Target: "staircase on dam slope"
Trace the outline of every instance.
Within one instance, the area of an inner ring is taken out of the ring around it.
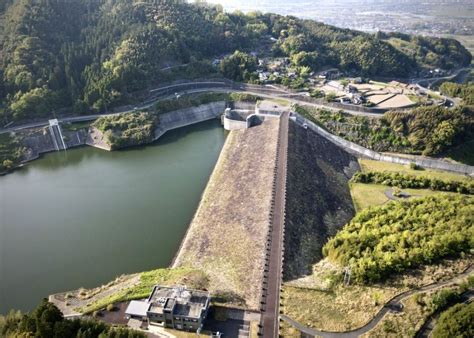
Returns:
[[[64,150],[68,149],[67,148],[61,129],[61,128],[57,119],[51,119],[53,120],[49,120],[49,129],[53,144],[56,150],[57,151]]]

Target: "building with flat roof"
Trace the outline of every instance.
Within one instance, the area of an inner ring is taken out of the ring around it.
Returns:
[[[125,312],[126,317],[146,321],[151,325],[159,325],[180,330],[193,331],[197,331],[201,329],[208,312],[210,299],[209,293],[205,291],[191,290],[181,286],[171,287],[167,287],[156,285],[153,289],[149,297],[146,301],[131,301]]]

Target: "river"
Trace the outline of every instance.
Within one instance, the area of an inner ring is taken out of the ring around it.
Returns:
[[[225,132],[216,120],[168,132],[153,145],[116,152],[108,152],[89,147],[48,154],[20,170],[0,178],[0,315],[12,308],[28,311],[34,308],[42,298],[52,293],[83,287],[93,287],[109,281],[122,274],[142,271],[167,266],[174,255],[198,205],[199,201],[225,140]]]

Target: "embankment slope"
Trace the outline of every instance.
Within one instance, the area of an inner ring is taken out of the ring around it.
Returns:
[[[355,212],[350,193],[348,181],[359,167],[357,158],[313,131],[302,127],[290,120],[289,131],[286,210],[284,263],[283,270],[285,280],[292,280],[310,274],[312,265],[322,258],[321,250],[328,238],[334,235],[347,222],[354,216]]]
[[[216,301],[252,309],[258,309],[262,284],[266,237],[269,229],[269,219],[272,197],[272,191],[279,125],[279,119],[268,119],[258,126],[244,130],[232,131],[228,137],[219,159],[202,198],[201,202],[172,267],[188,266],[202,270],[208,274],[210,281],[210,289]]]

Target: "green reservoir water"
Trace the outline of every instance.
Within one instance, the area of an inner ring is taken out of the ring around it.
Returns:
[[[48,154],[20,170],[0,178],[0,315],[12,308],[28,311],[35,307],[42,298],[52,293],[83,287],[98,286],[124,273],[138,272],[168,265],[172,259],[191,220],[225,140],[225,132],[216,120],[168,132],[155,144],[140,148],[114,152],[108,152],[89,147]]]

